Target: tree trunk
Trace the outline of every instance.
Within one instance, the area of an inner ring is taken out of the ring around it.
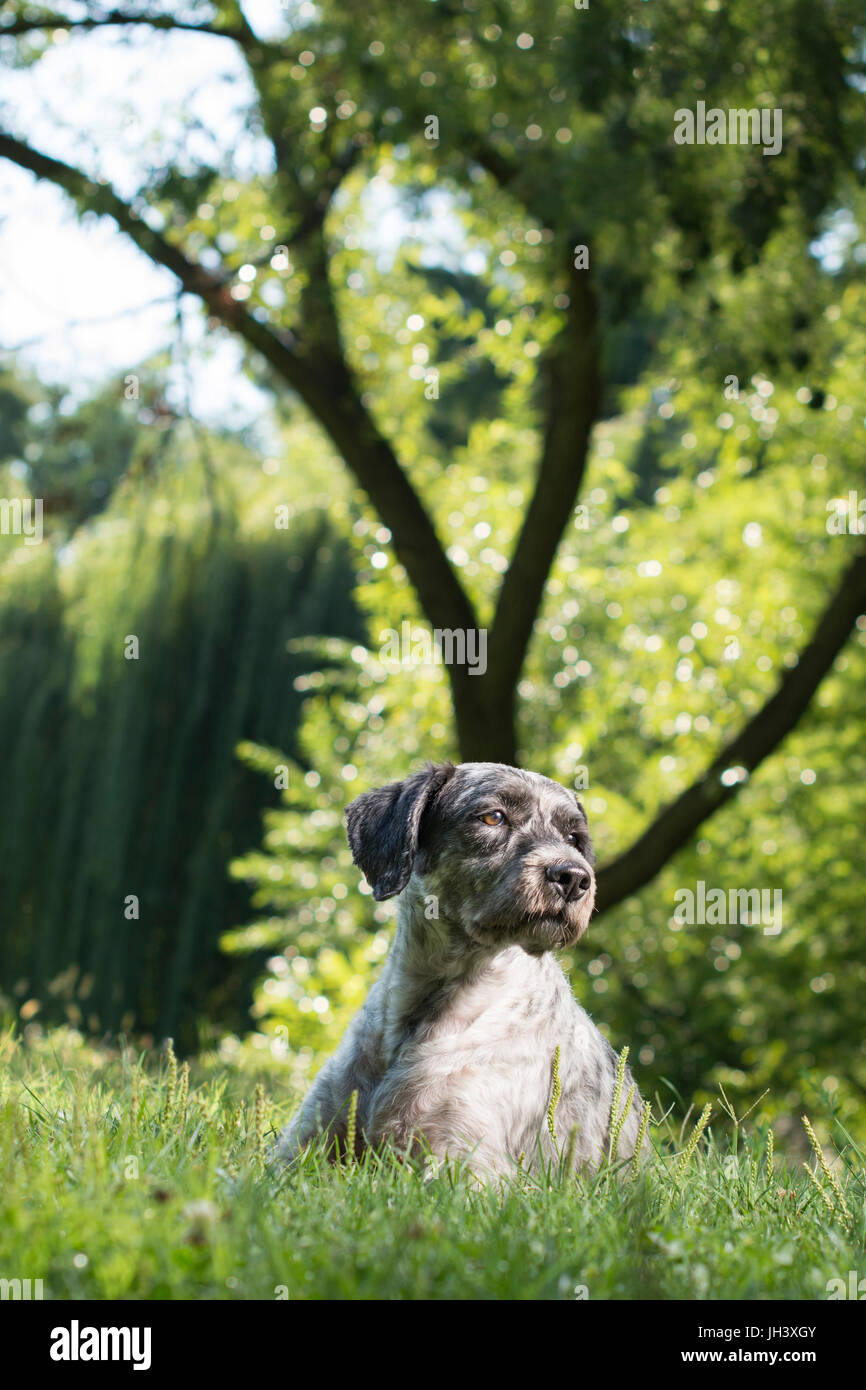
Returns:
[[[451,683],[459,754],[462,761],[486,761],[517,765],[518,761],[515,724],[515,690],[492,682],[487,675],[472,676],[465,668],[450,667],[449,672]]]

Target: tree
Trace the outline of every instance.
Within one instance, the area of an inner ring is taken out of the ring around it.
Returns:
[[[400,182],[419,201],[437,184],[475,232],[506,220],[519,230],[520,267],[512,250],[487,272],[501,299],[532,278],[537,371],[530,396],[539,443],[534,484],[493,604],[486,673],[448,666],[459,752],[464,759],[518,761],[518,686],[558,546],[581,492],[594,429],[649,358],[659,335],[680,320],[694,336],[693,368],[718,382],[747,375],[750,352],[719,293],[720,265],[730,286],[762,267],[777,235],[793,237],[796,272],[821,303],[807,248],[857,172],[864,123],[855,88],[863,76],[862,14],[852,0],[833,5],[787,0],[758,15],[744,0],[695,12],[686,0],[646,7],[620,0],[581,11],[569,5],[505,7],[496,0],[345,8],[330,1],[292,15],[284,36],[268,40],[255,32],[234,0],[170,11],[93,9],[86,19],[15,5],[5,13],[5,40],[31,62],[57,32],[136,27],[204,33],[234,44],[244,58],[254,94],[248,123],[271,150],[272,170],[226,200],[221,172],[182,165],[157,172],[132,200],[122,200],[98,173],[49,156],[11,132],[0,135],[0,155],[65,190],[80,211],[105,215],[268,364],[276,389],[291,388],[326,432],[376,510],[432,628],[470,630],[480,627],[479,602],[449,557],[429,478],[404,458],[349,343],[346,297],[333,265],[352,238],[346,224],[349,190],[396,151],[409,151]],[[866,560],[860,555],[845,570],[807,642],[769,700],[723,747],[707,768],[599,878],[603,908],[641,887],[740,784],[722,776],[734,763],[751,773],[800,718],[866,604]],[[693,108],[700,92],[733,111],[780,109],[786,123],[782,150],[769,158],[760,144],[697,147],[672,141],[678,111]],[[758,312],[752,342],[759,343],[771,318],[774,332],[765,354],[781,371],[820,366],[820,344],[797,293]],[[242,215],[253,197],[266,207],[274,254],[264,257]],[[289,266],[275,306],[264,291]],[[219,251],[219,232],[231,231],[232,252]]]

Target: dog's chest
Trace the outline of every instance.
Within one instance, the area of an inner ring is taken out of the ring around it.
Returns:
[[[399,1128],[416,1128],[435,1139],[438,1129],[472,1142],[482,1139],[497,1148],[519,1151],[543,1121],[549,1100],[556,1035],[563,1041],[573,1029],[576,1004],[561,972],[551,960],[546,968],[526,956],[456,992],[437,1015],[412,1033],[394,1057],[385,1085],[391,1103],[387,1108],[401,1117]]]
[[[562,971],[551,958],[541,960],[527,956],[519,947],[503,952],[493,965],[473,980],[442,991],[425,1018],[423,1010],[414,1010],[413,1041],[424,1055],[459,1058],[494,1046],[518,1057],[533,1040],[537,1044],[547,1029],[564,1021],[576,1006]]]

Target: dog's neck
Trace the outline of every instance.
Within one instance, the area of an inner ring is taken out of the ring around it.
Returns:
[[[538,963],[518,946],[506,943],[492,945],[474,941],[460,924],[443,917],[425,915],[428,904],[420,885],[413,879],[401,895],[398,906],[397,929],[381,980],[385,991],[384,1026],[386,1047],[390,1053],[410,1037],[428,1035],[434,1028],[452,1032],[464,1028],[483,1012],[487,1001],[501,986],[501,977],[517,969],[538,967]]]

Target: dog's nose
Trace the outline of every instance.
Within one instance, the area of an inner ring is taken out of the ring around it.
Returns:
[[[579,866],[563,862],[548,866],[545,872],[547,880],[557,888],[566,902],[578,900],[584,896],[590,887],[591,877],[587,870]]]

